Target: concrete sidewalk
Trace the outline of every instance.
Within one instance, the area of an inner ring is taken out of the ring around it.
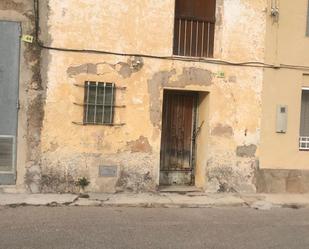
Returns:
[[[71,194],[0,194],[0,206],[4,206],[13,207],[26,205],[37,206],[57,206],[62,205],[79,206],[136,207],[164,207],[193,208],[216,207],[231,207],[238,206],[249,207],[261,210],[268,210],[274,208],[286,207],[295,208],[309,208],[309,195],[297,194],[254,194],[250,195],[230,194],[217,194],[195,193],[180,194],[174,193],[142,193],[138,194],[130,193],[106,194],[100,194],[90,193],[88,198],[82,198],[77,195]]]

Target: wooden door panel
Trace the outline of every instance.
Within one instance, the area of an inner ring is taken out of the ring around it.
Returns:
[[[170,182],[171,178],[180,179],[180,183],[187,184],[191,179],[190,173],[193,169],[192,164],[192,144],[193,120],[196,97],[197,96],[191,93],[167,91],[164,96],[163,111],[161,150],[161,171],[164,176],[160,179],[165,179],[164,182]],[[178,180],[171,180],[174,182]]]

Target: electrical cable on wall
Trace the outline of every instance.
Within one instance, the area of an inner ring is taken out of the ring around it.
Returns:
[[[86,53],[104,54],[109,55],[124,56],[128,57],[132,56],[154,59],[173,60],[177,61],[194,62],[200,62],[219,65],[234,66],[252,67],[259,68],[267,68],[278,69],[282,68],[306,71],[309,71],[309,66],[296,65],[282,64],[278,65],[263,63],[265,62],[254,61],[238,62],[234,62],[223,60],[204,58],[181,57],[177,56],[158,56],[146,54],[132,53],[125,53],[106,51],[101,50],[81,49],[63,48],[59,47],[47,46],[40,40],[39,36],[40,24],[39,26],[40,21],[39,0],[34,0],[35,24],[35,38],[37,45],[43,49],[65,52]]]

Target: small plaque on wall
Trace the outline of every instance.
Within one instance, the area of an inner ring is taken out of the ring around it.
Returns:
[[[99,176],[102,177],[117,177],[117,166],[111,166],[113,165],[106,166],[108,165],[101,165],[103,166],[99,166]]]

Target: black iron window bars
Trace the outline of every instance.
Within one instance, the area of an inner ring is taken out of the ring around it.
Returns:
[[[74,103],[74,104],[83,106],[84,108],[83,123],[76,123],[74,124],[91,125],[107,125],[111,126],[118,125],[124,125],[122,124],[114,124],[114,111],[115,107],[121,108],[126,106],[115,106],[115,93],[117,88],[114,83],[100,82],[90,81],[86,81],[83,87],[85,88],[84,95],[84,104],[80,104]],[[75,86],[80,86],[79,84]]]

